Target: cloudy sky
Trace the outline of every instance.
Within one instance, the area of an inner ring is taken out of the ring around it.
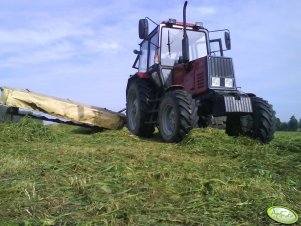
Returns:
[[[135,57],[132,51],[137,48],[140,41],[138,37],[138,20],[147,16],[158,22],[170,18],[181,20],[184,0],[125,0],[9,0],[0,0],[0,86],[6,86],[31,90],[37,92],[111,109],[116,111],[125,107],[125,89],[128,77],[136,71],[131,68]],[[231,30],[232,48],[226,55],[233,57],[237,82],[243,92],[252,92],[269,101],[274,107],[280,119],[286,121],[294,114],[297,118],[301,118],[301,12],[301,0],[190,0],[187,7],[188,22],[202,21],[209,30],[227,28]]]

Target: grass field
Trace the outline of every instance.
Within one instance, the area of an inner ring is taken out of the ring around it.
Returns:
[[[267,208],[273,205],[281,205],[291,208],[301,215],[301,133],[291,133],[287,132],[277,133],[275,139],[268,145],[264,145],[245,137],[232,138],[225,135],[224,131],[215,129],[195,129],[179,144],[162,143],[157,133],[152,139],[141,139],[132,135],[125,129],[118,131],[97,131],[71,126],[56,125],[44,126],[25,118],[20,124],[0,124],[0,225],[14,224],[25,225],[279,225],[269,218],[266,213]],[[300,221],[294,225],[301,225]]]

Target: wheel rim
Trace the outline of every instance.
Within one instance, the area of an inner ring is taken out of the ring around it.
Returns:
[[[162,127],[163,131],[167,136],[171,136],[174,132],[176,127],[176,113],[174,109],[171,105],[167,105],[162,111],[162,115],[161,117],[162,123]]]
[[[128,105],[127,108],[127,112],[128,122],[130,129],[135,129],[137,125],[137,121],[138,109],[139,108],[138,103],[138,99],[136,93],[134,93],[132,92],[129,97]]]

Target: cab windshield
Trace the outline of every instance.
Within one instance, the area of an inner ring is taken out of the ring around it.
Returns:
[[[161,64],[167,66],[174,66],[178,61],[180,56],[182,56],[182,49],[183,29],[172,28],[162,27],[161,54]],[[189,40],[189,56],[190,60],[194,60],[208,55],[206,35],[205,31],[201,31],[189,30],[187,28],[187,33]]]

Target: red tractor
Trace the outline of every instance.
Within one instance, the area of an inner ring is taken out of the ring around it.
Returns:
[[[269,103],[253,94],[240,92],[236,86],[232,58],[224,57],[224,51],[231,49],[230,33],[227,29],[218,31],[224,31],[224,41],[226,49],[223,49],[223,42],[221,38],[210,39],[211,32],[204,28],[202,23],[186,23],[186,14],[187,0],[183,9],[183,22],[178,22],[174,19],[170,19],[159,24],[154,23],[150,18],[139,19],[139,37],[143,40],[140,44],[140,50],[133,50],[137,57],[133,65],[138,71],[128,79],[126,94],[126,103],[127,124],[128,128],[133,134],[144,137],[149,137],[154,133],[155,127],[159,129],[161,136],[165,142],[180,142],[193,127],[207,127],[211,117],[226,116],[226,133],[231,136],[245,135],[259,140],[263,143],[267,143],[272,140],[275,130],[275,112]],[[148,20],[157,25],[150,34]],[[211,50],[211,45],[218,45],[218,51]]]

